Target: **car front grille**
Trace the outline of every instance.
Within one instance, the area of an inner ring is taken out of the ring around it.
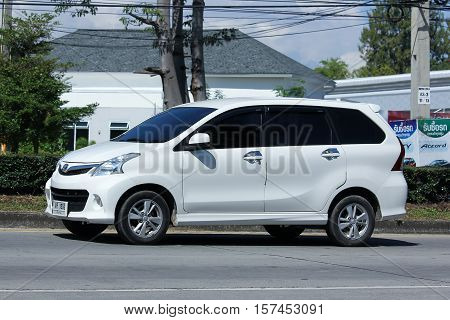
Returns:
[[[52,187],[51,188],[52,200],[63,201],[68,202],[68,212],[79,212],[84,210],[89,194],[87,190],[65,189],[59,189]]]
[[[69,167],[67,167],[67,169],[63,169],[65,165],[61,166],[58,167],[58,170],[59,174],[66,176],[78,175],[87,173],[88,172],[93,168],[95,168],[99,165],[95,164],[89,164],[87,165],[80,165]]]

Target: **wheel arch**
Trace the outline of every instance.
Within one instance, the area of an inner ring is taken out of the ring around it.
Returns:
[[[361,187],[350,187],[339,192],[333,199],[328,209],[328,214],[330,215],[332,211],[338,202],[344,198],[348,196],[354,195],[363,197],[371,204],[375,213],[375,218],[380,220],[381,216],[380,205],[378,199],[374,193],[368,189]]]
[[[141,184],[133,187],[124,192],[117,202],[115,209],[115,216],[114,220],[116,223],[120,209],[127,198],[133,194],[140,191],[152,191],[158,193],[166,202],[169,207],[169,210],[172,216],[176,210],[176,203],[175,199],[170,191],[166,188],[160,185],[156,184]]]

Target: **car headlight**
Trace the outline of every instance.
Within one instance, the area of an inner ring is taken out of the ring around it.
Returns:
[[[128,161],[141,155],[139,154],[141,153],[131,153],[123,155],[111,159],[106,161],[101,164],[92,172],[91,176],[102,176],[123,173],[122,166]]]

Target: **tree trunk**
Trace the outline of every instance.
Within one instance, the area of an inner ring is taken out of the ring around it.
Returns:
[[[33,152],[36,156],[38,154],[39,150],[40,143],[39,142],[39,138],[35,136],[34,137],[32,142],[33,146]]]
[[[171,35],[170,20],[170,0],[158,0],[157,5],[160,8],[161,16],[158,20],[159,29],[158,36],[159,47],[161,59],[161,73],[164,96],[163,107],[166,109],[183,103],[182,94],[180,90],[175,64],[173,50],[173,43]]]
[[[183,103],[189,103],[189,96],[187,84],[186,69],[184,52],[184,48],[183,21],[183,10],[184,0],[173,0],[172,27],[172,31],[174,35],[174,48],[173,52],[178,84],[182,95],[182,99]]]
[[[17,141],[11,141],[11,149],[10,149],[12,153],[17,154],[19,149],[19,142]]]
[[[206,91],[206,83],[204,65],[203,38],[203,17],[205,2],[202,0],[193,0],[192,25],[191,54],[192,63],[191,72],[192,77],[191,84],[191,92],[195,101],[207,100]]]

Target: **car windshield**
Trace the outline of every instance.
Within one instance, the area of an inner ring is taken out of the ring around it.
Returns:
[[[180,107],[176,108],[173,108],[161,113],[157,114],[116,138],[111,141],[126,142],[157,143],[169,141],[180,134],[207,115],[216,110],[212,108],[194,107]]]

